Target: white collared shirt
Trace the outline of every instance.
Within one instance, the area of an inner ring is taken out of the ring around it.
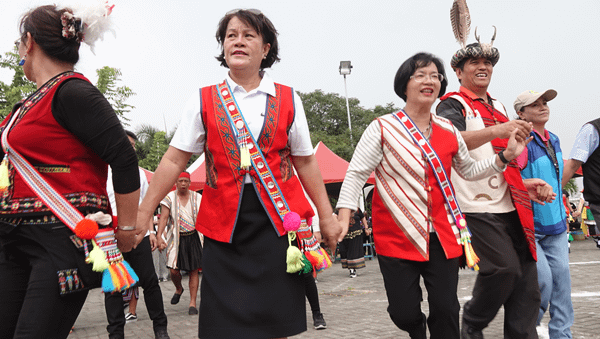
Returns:
[[[248,92],[241,86],[237,84],[227,75],[226,79],[231,89],[234,98],[255,140],[257,139],[264,124],[267,95],[275,95],[275,83],[267,73],[263,71],[263,77],[258,87]],[[197,154],[203,154],[206,134],[202,121],[200,90],[191,97],[186,105],[178,128],[172,140],[170,145],[180,150]],[[300,97],[294,91],[294,102],[295,116],[290,130],[288,143],[291,149],[291,156],[308,156],[314,154],[305,114]],[[247,176],[246,181],[250,180]]]

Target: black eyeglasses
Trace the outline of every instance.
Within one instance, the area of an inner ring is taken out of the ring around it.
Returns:
[[[21,38],[18,38],[18,39],[14,41],[14,43],[17,49],[19,49],[21,42]]]
[[[246,11],[256,15],[260,15],[264,14],[258,9],[253,9],[237,8],[239,9],[234,9],[227,12],[225,16],[237,13],[241,11]]]

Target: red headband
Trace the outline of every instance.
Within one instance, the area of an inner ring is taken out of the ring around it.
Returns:
[[[179,176],[179,178],[186,178],[191,180],[190,175],[190,174],[186,172],[182,172]]]

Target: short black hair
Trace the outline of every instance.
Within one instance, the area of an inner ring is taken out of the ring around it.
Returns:
[[[418,68],[426,67],[432,63],[437,67],[438,73],[442,74],[443,78],[438,96],[438,98],[444,95],[445,93],[448,82],[442,60],[430,53],[420,52],[407,59],[399,68],[394,79],[394,90],[396,94],[406,102],[406,89],[408,81]]]
[[[138,139],[135,133],[131,131],[127,130],[125,130],[126,135],[132,138],[136,141],[138,141]]]
[[[224,42],[228,24],[233,17],[236,17],[240,20],[254,29],[257,33],[261,35],[264,43],[270,44],[270,48],[266,58],[262,60],[260,68],[263,69],[271,67],[276,62],[280,61],[278,54],[278,42],[277,37],[278,33],[273,24],[263,13],[256,14],[255,10],[247,10],[241,9],[227,14],[220,20],[216,35],[217,41],[221,47],[221,54],[215,58],[220,61],[222,66],[229,68],[225,59],[223,44]]]

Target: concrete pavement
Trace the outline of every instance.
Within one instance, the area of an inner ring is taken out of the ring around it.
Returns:
[[[307,302],[307,321],[308,330],[293,338],[362,338],[409,338],[406,333],[396,328],[386,312],[387,300],[377,259],[367,260],[367,267],[358,271],[358,277],[351,279],[339,263],[317,276],[321,310],[324,314],[328,329],[316,331],[312,327],[312,316]],[[600,338],[600,308],[600,251],[592,240],[573,241],[571,246],[570,263],[572,282],[572,296],[575,312],[575,323],[572,328],[573,338]],[[170,300],[174,292],[174,285],[170,281],[161,283],[166,311],[169,321],[169,333],[172,338],[197,338],[197,316],[188,316],[189,295],[187,288],[178,305],[170,305]],[[103,297],[99,290],[91,291],[69,339],[84,338],[108,338],[106,327],[107,323],[104,311]],[[138,306],[138,321],[125,325],[126,338],[154,338],[151,322],[146,311],[142,292]],[[469,270],[461,270],[458,291],[459,300],[462,306],[470,297],[476,274]],[[484,330],[485,338],[502,338],[503,314],[502,309],[489,327]],[[428,305],[426,301],[421,304],[425,314],[428,314]],[[183,287],[187,286],[187,278],[184,278]],[[423,286],[424,300],[428,300]],[[547,314],[543,322],[547,323],[549,319]]]

